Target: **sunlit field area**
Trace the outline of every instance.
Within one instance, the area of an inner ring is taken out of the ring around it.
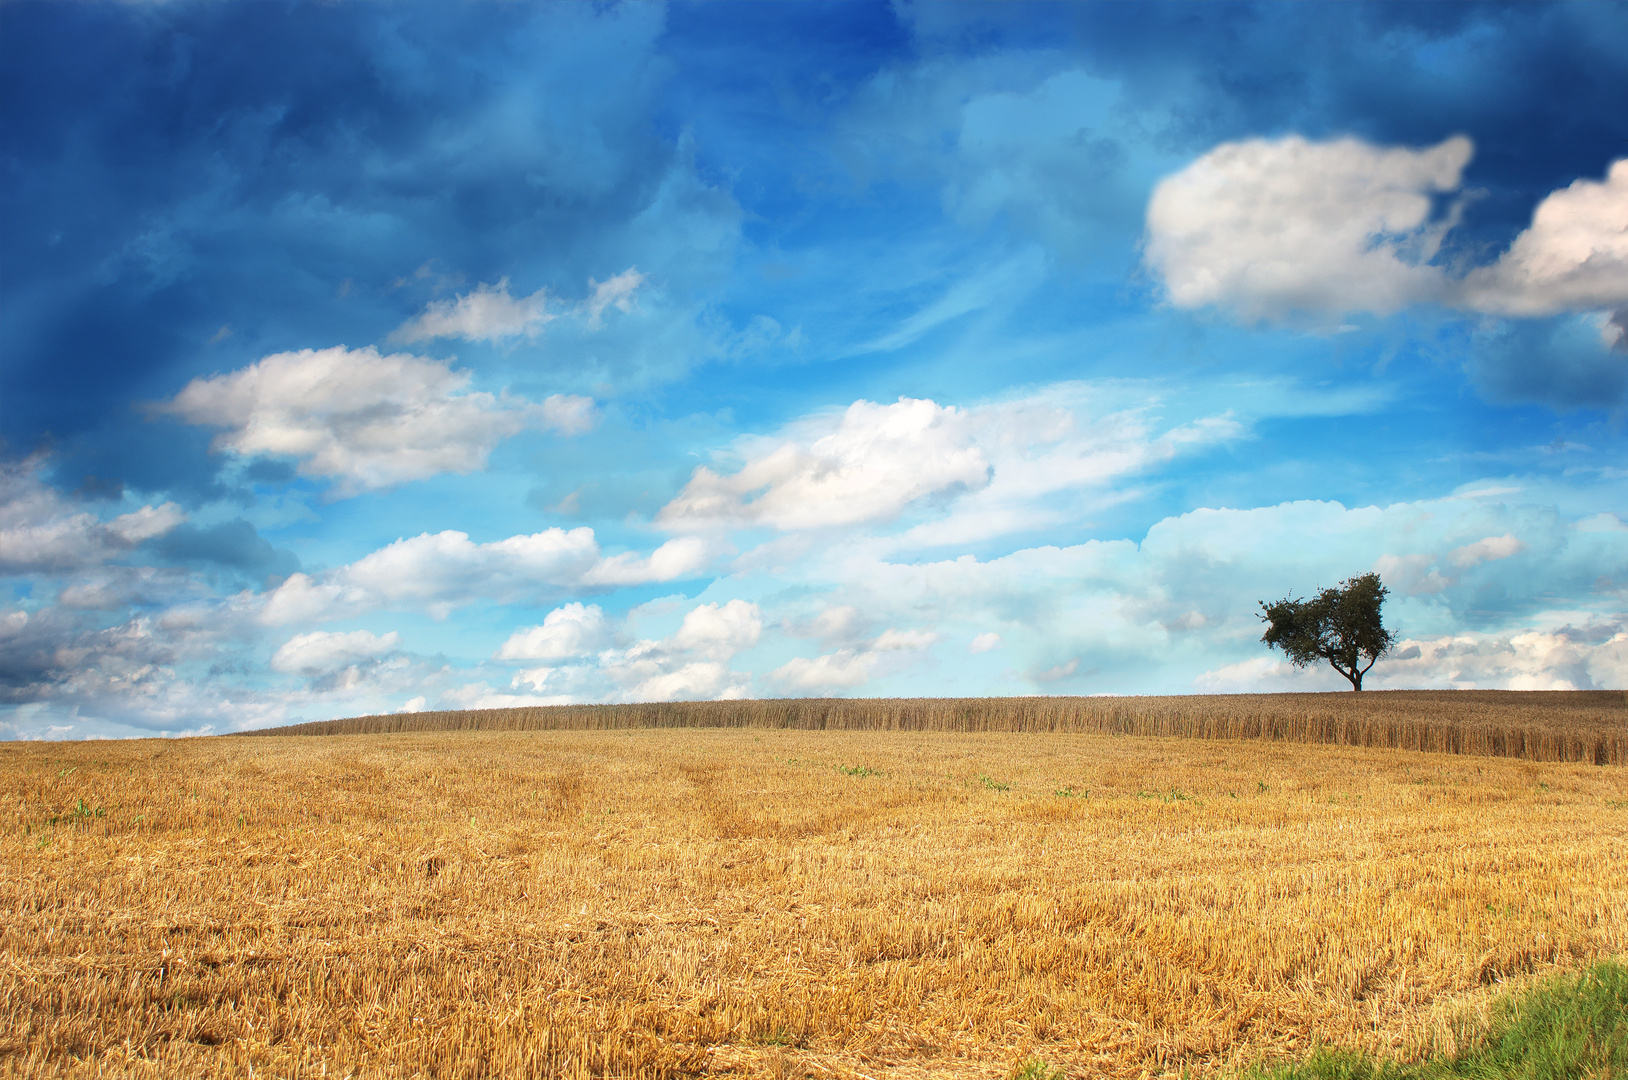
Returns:
[[[1010,1076],[1024,1068],[1077,1076],[1214,1075],[1328,1044],[1406,1059],[1523,982],[1621,953],[1628,930],[1628,774],[1616,765],[1304,742],[1045,731],[804,730],[763,727],[439,731],[0,746],[0,1072],[7,1075],[319,1077],[681,1075],[820,1077]],[[1595,700],[1600,730],[1610,728],[1614,697]]]

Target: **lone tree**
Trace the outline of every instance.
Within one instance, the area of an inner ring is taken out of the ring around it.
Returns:
[[[1325,659],[1352,684],[1353,690],[1361,692],[1363,675],[1394,646],[1396,635],[1382,626],[1381,607],[1388,592],[1377,573],[1370,572],[1344,581],[1339,588],[1324,589],[1313,598],[1301,600],[1290,598],[1270,604],[1261,601],[1261,619],[1269,625],[1261,640],[1270,647],[1281,648],[1296,667],[1306,667]]]

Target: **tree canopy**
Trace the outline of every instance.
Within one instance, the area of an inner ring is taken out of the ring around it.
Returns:
[[[1288,598],[1271,604],[1261,601],[1261,619],[1269,624],[1261,640],[1269,646],[1282,649],[1295,666],[1304,667],[1326,660],[1360,692],[1364,675],[1394,644],[1397,636],[1384,628],[1380,611],[1388,591],[1377,573],[1370,572],[1344,581],[1338,588],[1323,589],[1314,597],[1303,599]]]

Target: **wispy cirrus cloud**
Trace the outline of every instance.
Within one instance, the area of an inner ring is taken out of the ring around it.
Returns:
[[[511,295],[509,277],[502,277],[496,284],[480,283],[470,292],[430,302],[423,312],[397,327],[389,336],[389,340],[405,344],[440,338],[455,338],[477,342],[499,342],[522,337],[535,340],[560,314],[548,311],[549,295],[543,287],[521,298]],[[606,309],[613,308],[627,314],[633,310],[634,295],[647,278],[634,266],[604,281],[589,280],[588,295],[574,307],[563,309],[578,316],[590,331],[600,329]]]
[[[391,333],[390,340],[406,344],[437,338],[460,338],[472,341],[497,341],[520,336],[535,338],[547,324],[558,317],[546,310],[547,292],[540,288],[530,295],[517,298],[510,294],[509,277],[503,277],[494,285],[481,283],[471,292],[448,299],[432,301],[421,314],[408,321]]]

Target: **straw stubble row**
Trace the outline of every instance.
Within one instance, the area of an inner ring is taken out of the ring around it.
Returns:
[[[1196,739],[1256,740],[1386,748],[1551,761],[1628,765],[1628,693],[1621,691],[1460,691],[1456,690],[1116,697],[1021,697],[970,699],[795,699],[546,706],[380,715],[307,723],[253,734],[366,734],[447,731],[608,730],[658,728],[763,728],[796,730],[1067,733],[1164,736]]]
[[[8,799],[0,905],[0,1068],[13,1074],[339,1076],[679,1075],[996,1076],[1035,1056],[1083,1077],[1203,1072],[1323,1040],[1382,1050],[1416,1049],[1431,1024],[1501,981],[1619,951],[1628,923],[1628,787],[1618,769],[1324,747],[1064,735],[651,730],[373,736],[0,747],[0,784]]]

